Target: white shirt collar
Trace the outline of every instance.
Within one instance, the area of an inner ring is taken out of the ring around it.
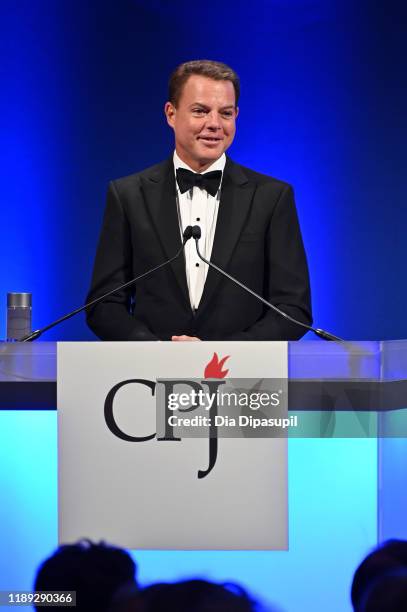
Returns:
[[[221,170],[223,173],[226,162],[226,156],[224,152],[220,158],[215,161],[211,166],[207,168],[203,174],[210,171]],[[181,160],[176,151],[174,151],[173,160],[175,173],[178,168],[184,168],[189,170],[194,173],[196,172],[185,163]]]

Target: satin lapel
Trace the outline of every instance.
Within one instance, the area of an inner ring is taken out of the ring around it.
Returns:
[[[227,271],[227,267],[248,215],[256,185],[249,182],[242,169],[236,164],[227,158],[222,185],[220,203],[211,258],[212,262]],[[201,301],[196,315],[199,317],[209,304],[214,295],[216,288],[223,278],[221,274],[210,268],[207,277]]]
[[[162,245],[167,258],[173,257],[182,244],[177,210],[176,197],[176,189],[174,171],[172,157],[157,168],[151,171],[151,174],[143,180],[143,188],[149,212],[155,229]],[[183,299],[190,303],[189,299],[185,267],[185,257],[181,254],[175,261],[170,264],[171,267],[182,293]]]

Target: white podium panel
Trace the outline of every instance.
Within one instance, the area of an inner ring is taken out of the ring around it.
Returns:
[[[288,546],[287,505],[287,440],[255,437],[211,439],[207,437],[160,440],[156,437],[156,402],[155,391],[157,379],[204,379],[205,368],[212,360],[215,352],[221,358],[229,356],[222,369],[232,378],[287,378],[287,342],[273,342],[107,343],[59,343],[58,349],[59,511],[59,542],[70,542],[82,538],[101,540],[131,549],[285,550]],[[107,398],[116,389],[109,414]]]

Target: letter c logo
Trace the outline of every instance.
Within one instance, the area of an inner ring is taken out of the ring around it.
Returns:
[[[113,415],[113,404],[117,391],[122,387],[128,384],[135,383],[144,385],[151,389],[153,397],[154,396],[156,384],[155,382],[143,379],[129,379],[116,384],[109,392],[106,397],[104,407],[104,415],[107,426],[112,433],[122,440],[133,442],[141,442],[150,440],[155,438],[156,432],[148,436],[141,437],[131,436],[122,431],[118,426]]]

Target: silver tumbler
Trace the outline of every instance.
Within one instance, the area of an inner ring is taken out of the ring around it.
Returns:
[[[6,335],[7,341],[13,342],[21,339],[32,331],[32,293],[20,293],[12,292],[7,294],[7,331]]]

